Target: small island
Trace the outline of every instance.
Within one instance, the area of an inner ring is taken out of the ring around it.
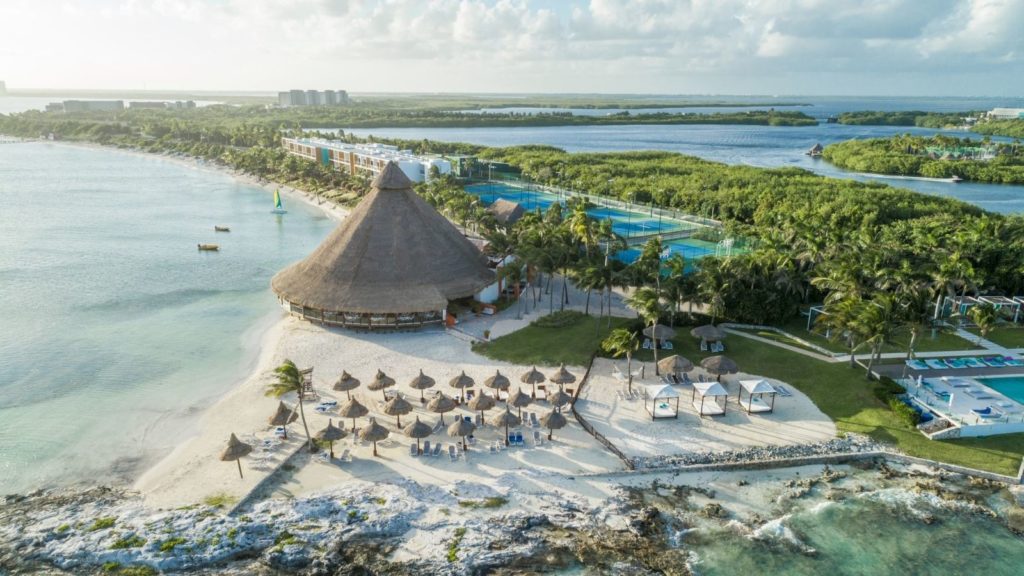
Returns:
[[[999,143],[984,139],[956,138],[943,135],[928,137],[902,135],[889,138],[845,141],[825,147],[822,157],[836,166],[848,170],[873,174],[969,181],[1002,184],[1024,184],[1024,147],[1016,143]]]

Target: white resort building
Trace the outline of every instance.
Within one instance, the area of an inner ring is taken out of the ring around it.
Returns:
[[[436,168],[440,174],[451,173],[451,163],[441,157],[416,155],[406,150],[400,150],[395,146],[380,144],[355,144],[316,138],[282,138],[282,146],[291,154],[354,174],[361,171],[371,178],[376,177],[389,162],[395,162],[405,175],[413,182],[423,182],[428,179],[432,168]]]

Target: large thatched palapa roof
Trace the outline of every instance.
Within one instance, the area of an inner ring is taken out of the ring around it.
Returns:
[[[408,314],[420,312],[441,312],[450,300],[470,296],[494,282],[494,273],[487,266],[486,259],[454,226],[412,190],[412,183],[395,163],[388,163],[374,181],[371,191],[312,254],[275,275],[271,283],[273,290],[284,301],[307,308],[337,313],[368,314]]]

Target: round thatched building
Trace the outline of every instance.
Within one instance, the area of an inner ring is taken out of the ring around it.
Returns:
[[[293,314],[314,322],[361,329],[402,328],[443,322],[448,301],[472,296],[495,281],[495,273],[488,267],[486,257],[447,220],[412,190],[412,183],[395,163],[388,163],[373,182],[371,191],[311,255],[276,274],[271,281],[272,288],[285,308]]]

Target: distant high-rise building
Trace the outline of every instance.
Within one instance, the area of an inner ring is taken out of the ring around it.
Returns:
[[[121,100],[64,100],[63,107],[65,112],[105,111],[120,111],[124,109],[124,102]]]
[[[325,91],[311,90],[289,90],[288,92],[278,92],[278,105],[282,107],[315,106],[335,106],[348,104],[348,96],[346,91],[324,90]]]

